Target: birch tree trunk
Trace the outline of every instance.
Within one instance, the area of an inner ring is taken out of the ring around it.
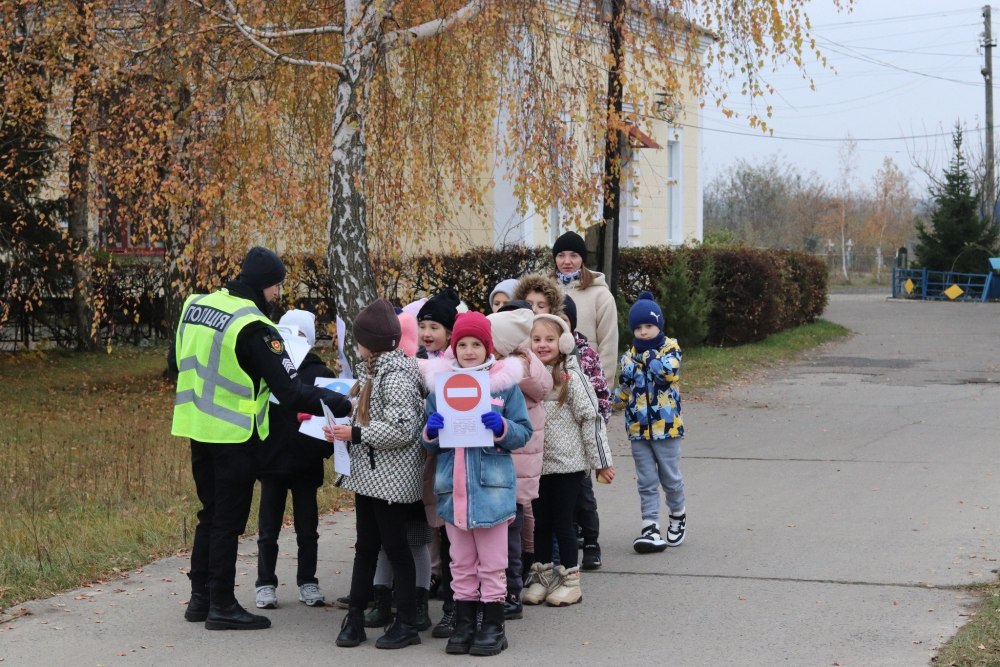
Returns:
[[[328,257],[331,283],[335,287],[337,314],[349,325],[353,323],[358,312],[373,301],[377,296],[373,272],[368,251],[366,202],[363,187],[366,164],[365,124],[362,106],[367,98],[368,86],[374,75],[378,55],[377,42],[370,33],[366,34],[364,19],[354,20],[349,14],[345,23],[344,57],[343,64],[346,70],[339,82],[333,121],[333,144],[330,160],[330,208]],[[358,362],[352,330],[347,326],[344,351],[353,368]]]
[[[73,74],[72,113],[69,146],[68,183],[69,187],[68,208],[68,234],[70,240],[73,318],[76,329],[76,342],[78,350],[96,350],[97,338],[93,331],[92,287],[89,245],[88,210],[90,115],[93,102],[91,87],[91,64],[93,41],[90,35],[88,15],[90,11],[86,0],[77,0],[75,4],[77,13],[77,44],[73,59]]]

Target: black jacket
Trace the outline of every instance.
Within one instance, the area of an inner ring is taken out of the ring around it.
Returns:
[[[281,404],[292,410],[322,416],[321,401],[326,403],[335,416],[341,417],[350,415],[351,404],[342,394],[301,381],[283,345],[277,346],[281,351],[277,352],[272,342],[282,340],[276,328],[270,323],[254,322],[243,328],[236,340],[236,357],[241,367],[253,381],[255,390],[259,390],[262,378]],[[248,286],[236,279],[226,285],[231,295],[251,300],[266,314],[271,310],[264,300],[262,291]],[[176,345],[171,345],[168,352],[168,366],[174,373],[178,372],[176,360]],[[251,441],[260,441],[255,428]]]
[[[324,476],[324,459],[333,455],[333,444],[299,433],[298,411],[280,405],[270,405],[270,435],[263,443],[259,457],[260,463],[259,476],[281,475],[298,476],[314,481],[317,486],[322,484]],[[303,383],[312,385],[318,377],[337,377],[316,354],[309,352],[298,368],[299,378]]]

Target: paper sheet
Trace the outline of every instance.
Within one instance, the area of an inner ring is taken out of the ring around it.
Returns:
[[[334,469],[337,473],[348,476],[351,474],[350,458],[346,442],[334,440]],[[338,423],[348,423],[350,419],[344,418],[335,418],[330,410],[324,402],[322,406],[325,417],[326,425],[331,428]]]
[[[488,447],[494,444],[493,434],[481,421],[482,414],[491,411],[491,396],[489,390],[489,373],[485,371],[456,371],[439,375],[435,383],[436,404],[437,410],[444,418],[444,428],[439,432],[440,446],[445,448],[468,447]]]

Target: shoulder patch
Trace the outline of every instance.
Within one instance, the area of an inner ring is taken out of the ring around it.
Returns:
[[[284,343],[280,336],[272,334],[268,334],[265,338],[265,342],[270,350],[277,355],[283,354],[285,350]]]

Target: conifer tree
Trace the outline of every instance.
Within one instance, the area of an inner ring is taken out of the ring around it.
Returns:
[[[987,258],[996,255],[998,232],[991,219],[980,215],[979,194],[973,192],[973,183],[962,152],[962,131],[957,127],[953,136],[954,154],[949,167],[944,173],[944,183],[932,185],[929,191],[935,201],[929,229],[923,222],[918,222],[916,228],[918,240],[915,252],[919,266],[932,270],[965,273],[985,273],[988,269]]]

